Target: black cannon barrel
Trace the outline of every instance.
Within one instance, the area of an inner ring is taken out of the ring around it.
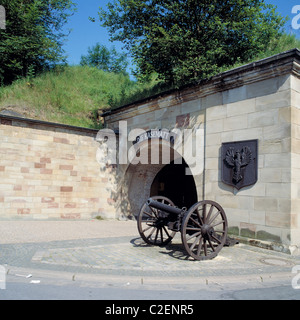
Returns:
[[[165,212],[172,214],[180,215],[182,211],[183,210],[169,205],[167,205],[162,203],[152,199],[153,198],[149,198],[147,201],[147,205],[153,208],[164,211]]]

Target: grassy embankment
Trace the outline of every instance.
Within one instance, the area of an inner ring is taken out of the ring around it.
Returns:
[[[16,81],[10,86],[0,88],[0,110],[11,110],[29,118],[91,128],[98,128],[101,124],[99,117],[102,111],[112,107],[118,106],[119,101],[125,101],[128,95],[133,95],[141,90],[146,89],[146,85],[142,87],[125,76],[121,74],[108,73],[95,68],[76,66],[70,66],[62,68],[58,68],[54,71],[48,72],[31,79],[23,79]]]

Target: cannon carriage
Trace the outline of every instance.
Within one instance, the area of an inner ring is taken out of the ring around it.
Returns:
[[[226,215],[223,209],[218,203],[208,200],[201,201],[195,204],[190,209],[184,208],[181,209],[175,206],[171,200],[163,196],[156,196],[148,199],[146,203],[142,206],[137,219],[138,229],[140,235],[147,244],[158,246],[165,246],[171,242],[177,232],[181,232],[181,237],[183,245],[188,255],[197,260],[207,260],[215,258],[226,243],[227,237],[228,225]]]

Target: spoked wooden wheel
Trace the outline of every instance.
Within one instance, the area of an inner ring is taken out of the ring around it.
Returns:
[[[216,257],[224,245],[227,237],[227,231],[228,227],[226,215],[222,207],[218,204],[212,201],[205,200],[198,203],[191,207],[184,217],[181,232],[182,242],[188,254],[196,260],[207,260]]]
[[[153,208],[152,208],[145,203],[142,207],[139,214],[137,219],[138,229],[139,233],[144,241],[150,245],[163,246],[167,245],[173,238],[177,232],[169,231],[167,225],[169,221],[169,214],[163,211]],[[171,206],[174,206],[174,203],[169,199],[165,197],[161,196],[156,196],[151,198],[152,199]]]

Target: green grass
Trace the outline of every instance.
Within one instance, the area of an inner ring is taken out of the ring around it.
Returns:
[[[0,110],[11,110],[29,118],[71,125],[98,129],[102,127],[100,116],[105,110],[118,107],[125,104],[142,99],[156,93],[155,89],[158,82],[155,77],[143,84],[130,80],[128,75],[111,73],[86,66],[69,66],[65,67],[59,67],[52,71],[39,75],[34,78],[28,78],[15,81],[12,85],[4,87],[0,87]]]
[[[131,81],[128,76],[121,74],[108,73],[97,69],[84,66],[69,66],[65,67],[58,67],[56,70],[42,74],[34,78],[29,78],[16,81],[11,85],[6,87],[0,87],[0,110],[7,109],[17,112],[29,118],[78,126],[92,128],[102,128],[101,120],[99,116],[103,111],[131,103],[163,92],[172,88],[165,85],[158,81],[157,77],[153,76],[148,82],[142,83]],[[262,59],[294,48],[300,48],[300,40],[294,36],[284,35],[277,42],[272,43],[266,51],[250,61],[239,63],[220,71],[226,71],[248,63]]]
[[[92,128],[98,128],[102,126],[98,119],[101,112],[112,107],[112,102],[120,100],[122,95],[127,94],[128,90],[135,86],[135,82],[129,80],[128,76],[101,71],[95,68],[76,66],[71,67],[57,68],[56,70],[42,74],[32,79],[24,79],[16,81],[10,86],[0,88],[0,110],[7,109],[12,110],[30,118]]]

